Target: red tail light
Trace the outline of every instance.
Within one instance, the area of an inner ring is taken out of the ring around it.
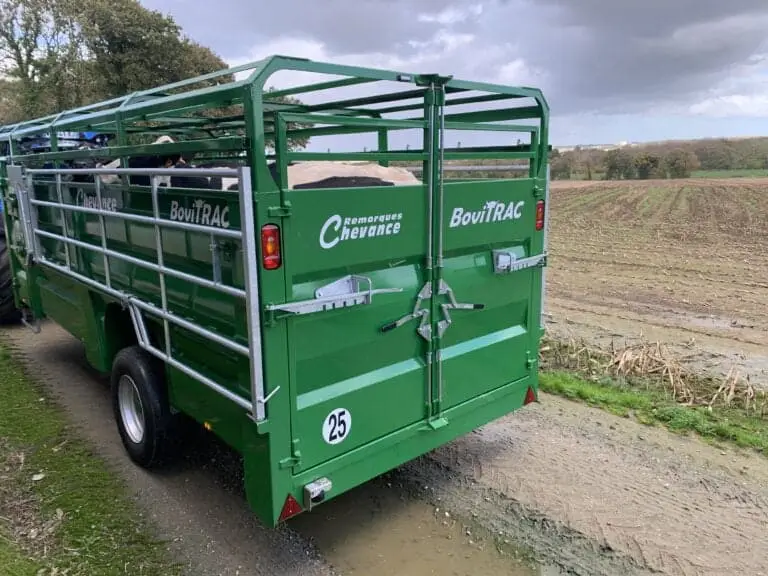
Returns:
[[[268,270],[273,270],[279,268],[281,264],[280,231],[279,227],[273,224],[266,224],[261,228],[262,261],[264,268]]]
[[[545,203],[543,200],[539,200],[536,205],[536,222],[535,226],[537,231],[541,231],[544,227],[545,221]]]
[[[524,401],[524,405],[527,405],[531,403],[537,402],[537,398],[535,393],[532,387],[529,387],[526,393],[525,399]]]
[[[279,522],[283,522],[288,519],[302,512],[302,508],[296,500],[291,494],[288,494],[279,518]]]

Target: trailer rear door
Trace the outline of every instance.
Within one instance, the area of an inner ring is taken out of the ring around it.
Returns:
[[[277,305],[272,311],[276,319],[287,321],[292,405],[292,435],[301,453],[300,469],[307,469],[428,417],[429,396],[424,339],[416,332],[417,320],[398,330],[382,332],[383,326],[413,309],[417,294],[432,280],[425,264],[428,229],[424,189],[423,185],[351,189],[291,190],[292,215],[284,220],[283,243],[283,266],[290,297],[287,305]]]
[[[285,193],[290,200],[290,216],[282,219],[282,269],[286,290],[285,301],[266,305],[275,321],[286,322],[289,366],[293,468],[295,475],[337,458],[364,446],[378,442],[414,424],[426,434],[450,424],[451,409],[527,377],[535,366],[540,329],[541,275],[543,231],[537,229],[538,203],[544,200],[545,179],[526,178],[462,181],[444,180],[440,107],[434,107],[425,134],[427,153],[425,184],[355,188],[295,189]],[[520,398],[510,399],[510,411],[520,404]]]
[[[437,346],[439,350],[435,379],[438,383],[433,392],[433,416],[528,375],[536,359],[540,324],[540,266],[543,262],[541,231],[536,231],[537,205],[542,202],[538,212],[542,217],[543,194],[535,193],[536,179],[524,179],[447,183],[444,187],[444,202],[442,268],[436,268],[436,282],[440,285]]]
[[[420,421],[429,426],[440,426],[444,411],[526,376],[535,360],[539,326],[538,293],[534,294],[536,267],[542,256],[537,252],[535,179],[525,179],[447,183],[444,188],[442,268],[426,266],[429,239],[428,204],[424,186],[351,189],[295,190],[291,192],[292,217],[285,219],[283,265],[292,297],[271,311],[277,319],[287,321],[292,403],[292,432],[302,457],[295,472],[305,470]],[[433,230],[435,243],[439,245],[439,230]]]

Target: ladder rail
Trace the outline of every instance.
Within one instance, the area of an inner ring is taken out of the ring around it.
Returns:
[[[29,255],[36,264],[47,267],[87,285],[120,301],[129,311],[139,345],[149,353],[245,409],[256,423],[266,420],[266,404],[281,388],[276,386],[266,397],[262,362],[261,315],[259,295],[254,209],[249,166],[235,168],[177,168],[139,169],[123,168],[69,169],[24,169],[15,189],[22,207],[23,230]],[[216,192],[238,195],[241,219],[240,230],[228,229],[170,220],[160,216],[158,196],[158,177],[171,175],[235,177],[238,181],[238,190],[222,190]],[[241,289],[222,283],[220,274],[215,269],[219,261],[214,257],[212,264],[214,268],[213,281],[169,267],[163,260],[162,231],[166,228],[205,233],[213,239],[220,237],[241,240],[245,289]],[[245,300],[247,315],[248,346],[242,344],[174,314],[168,307],[166,275]],[[170,334],[170,324],[187,330],[249,358],[250,399],[232,391],[174,357]],[[99,176],[104,174],[145,175],[151,177],[152,217],[105,210],[101,201],[102,189]],[[154,229],[157,255],[154,263],[107,248],[105,217],[150,224]],[[161,302],[159,306],[113,287],[109,264],[111,257],[158,273]],[[50,260],[43,252],[39,238],[48,238],[65,244],[67,257],[71,245],[103,255],[106,284],[74,270],[68,256],[64,265]],[[80,174],[94,176],[98,208],[91,208],[65,203],[61,191],[61,176],[65,174]],[[92,244],[72,237],[66,227],[65,211],[97,215],[99,219],[100,244]],[[40,230],[37,224],[37,211],[40,206],[58,210],[62,216],[63,234]],[[34,177],[38,175],[54,175],[58,202],[36,199],[34,189]],[[161,350],[150,342],[144,318],[145,313],[162,321],[166,349]]]

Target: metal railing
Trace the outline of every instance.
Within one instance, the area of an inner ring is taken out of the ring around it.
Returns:
[[[247,410],[257,423],[266,419],[266,404],[281,387],[276,387],[266,397],[262,360],[260,305],[257,273],[256,240],[250,170],[247,166],[236,169],[185,169],[179,168],[157,169],[108,168],[86,169],[22,169],[18,166],[9,166],[9,181],[18,198],[27,250],[36,263],[57,271],[119,300],[128,307],[139,345],[153,355]],[[238,194],[241,220],[240,230],[208,226],[176,221],[161,217],[158,199],[158,179],[164,176],[235,177],[238,181],[238,190],[216,190],[223,195]],[[161,228],[167,228],[209,234],[213,242],[217,236],[241,241],[245,289],[221,283],[220,261],[214,257],[212,263],[214,281],[172,268],[164,263]],[[247,314],[248,346],[244,345],[180,317],[169,311],[166,283],[167,276],[182,280],[245,300]],[[231,391],[173,356],[170,333],[171,323],[247,357],[250,365],[251,400]],[[150,176],[153,216],[147,216],[103,209],[101,175]],[[155,234],[156,262],[150,262],[107,248],[105,217],[153,225]],[[158,273],[161,307],[113,287],[109,264],[110,257]],[[103,255],[105,282],[90,278],[72,269],[68,248],[64,266],[52,261],[43,254],[39,238],[47,238]],[[66,175],[86,175],[94,178],[98,208],[94,208],[64,203],[61,178]],[[91,244],[71,237],[66,226],[65,211],[99,215],[100,245]],[[39,206],[59,210],[62,218],[62,235],[38,228],[37,210]],[[57,201],[36,199],[34,189],[34,176],[54,176]],[[163,325],[165,351],[151,344],[143,313],[159,318]]]

